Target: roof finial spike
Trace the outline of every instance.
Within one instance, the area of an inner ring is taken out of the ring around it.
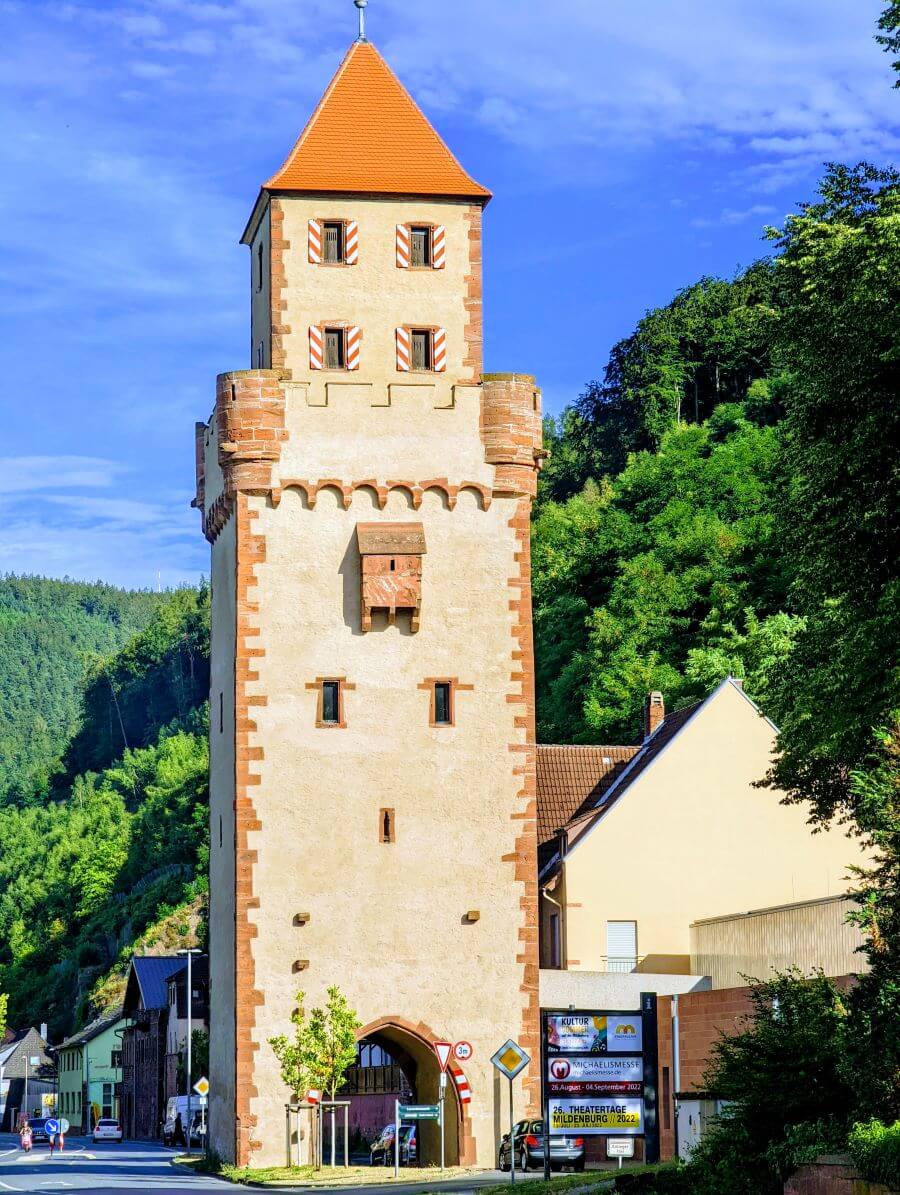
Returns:
[[[358,41],[362,42],[366,41],[365,26],[365,9],[369,0],[354,0],[355,6],[357,7],[359,16],[359,26]]]

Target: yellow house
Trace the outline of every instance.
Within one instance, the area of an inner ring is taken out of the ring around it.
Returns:
[[[645,710],[645,739],[639,747],[540,746],[537,761],[539,809],[542,967],[596,972],[691,973],[691,924],[705,919],[836,896],[848,892],[850,866],[865,862],[860,845],[839,827],[813,834],[804,807],[783,804],[781,793],[756,786],[771,765],[777,729],[744,692],[740,682],[730,677],[703,701],[666,716],[661,693],[650,694]]]

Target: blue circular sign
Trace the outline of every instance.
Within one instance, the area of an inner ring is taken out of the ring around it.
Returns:
[[[44,1124],[45,1131],[50,1135],[55,1135],[59,1133],[59,1122],[55,1119],[47,1119]]]

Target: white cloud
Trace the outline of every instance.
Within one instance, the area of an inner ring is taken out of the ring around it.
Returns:
[[[64,456],[36,456],[0,457],[0,494],[20,494],[71,488],[105,488],[111,486],[126,470],[122,464],[101,458],[62,455]]]
[[[750,220],[772,215],[778,210],[771,204],[757,203],[742,209],[724,208],[716,218],[700,217],[693,218],[690,222],[692,227],[699,228],[708,228],[718,225],[735,226]]]

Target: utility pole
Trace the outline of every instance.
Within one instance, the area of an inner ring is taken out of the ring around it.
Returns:
[[[186,1144],[187,1154],[191,1153],[191,1130],[192,1124],[191,1115],[192,1071],[192,1004],[193,1000],[192,977],[192,959],[193,955],[202,953],[198,948],[178,950],[178,955],[187,955],[187,1052],[186,1056],[187,1092],[187,1113]]]

